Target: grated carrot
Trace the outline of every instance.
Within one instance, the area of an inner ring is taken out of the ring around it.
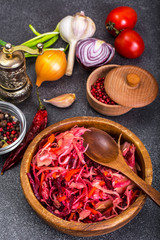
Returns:
[[[43,147],[43,148],[47,146],[48,144],[53,142],[55,140],[55,136],[56,135],[52,134],[48,137],[48,140],[44,146]]]
[[[99,214],[99,212],[92,208],[88,206],[86,206],[86,209],[91,211],[91,213],[95,214],[93,215]]]
[[[66,198],[66,195],[63,196],[58,198],[58,201],[61,202],[65,200],[66,200],[67,196]]]
[[[79,172],[81,170],[79,169],[72,169],[68,171],[65,177],[65,179],[68,183],[69,182],[71,178],[74,174]]]
[[[55,171],[52,175],[52,176],[55,180],[57,175]]]
[[[93,194],[97,188],[96,187],[92,187],[92,188],[88,194],[88,198],[90,198]]]

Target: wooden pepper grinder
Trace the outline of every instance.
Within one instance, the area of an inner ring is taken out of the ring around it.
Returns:
[[[31,80],[29,78],[26,72],[26,62],[24,54],[24,52],[27,52],[31,54],[35,54],[38,55],[43,53],[43,44],[39,43],[38,45],[37,43],[37,49],[32,49],[22,45],[16,46],[13,47],[10,43],[7,43],[2,49],[0,53],[0,96],[1,100],[2,100],[14,103],[18,103],[23,101],[28,98],[31,92],[32,86]]]

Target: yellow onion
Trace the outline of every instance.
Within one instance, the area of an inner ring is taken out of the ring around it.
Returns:
[[[36,60],[35,67],[36,72],[37,76],[36,84],[38,87],[45,81],[54,81],[60,79],[65,73],[67,65],[66,56],[64,52],[60,50],[50,50],[46,51],[41,55],[38,56]]]

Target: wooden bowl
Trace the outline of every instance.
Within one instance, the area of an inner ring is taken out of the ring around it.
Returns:
[[[50,133],[66,131],[76,125],[80,126],[89,127],[95,127],[101,129],[118,138],[122,132],[122,140],[132,142],[136,147],[136,159],[141,168],[141,172],[140,176],[149,184],[153,183],[152,182],[152,166],[150,157],[145,147],[138,137],[128,129],[117,123],[106,119],[94,117],[73,117],[54,124],[50,126],[40,133],[35,138],[31,143],[25,153],[21,165],[20,174],[21,184],[24,194],[28,202],[38,215],[43,219],[50,225],[58,230],[63,232],[67,234],[78,236],[95,236],[105,234],[114,231],[119,228],[125,225],[132,219],[136,216],[143,206],[146,199],[146,195],[142,192],[132,205],[126,210],[121,213],[117,216],[111,219],[95,223],[90,223],[70,222],[59,218],[51,213],[41,205],[41,204],[35,197],[28,179],[27,174],[30,170],[30,164],[33,157],[37,150],[40,141]]]
[[[95,98],[93,96],[91,93],[91,87],[93,83],[97,81],[97,79],[103,77],[105,78],[108,73],[113,69],[119,67],[119,65],[109,64],[110,65],[105,65],[94,70],[89,76],[87,80],[86,89],[86,91],[87,99],[92,108],[93,108],[98,112],[104,115],[113,116],[118,116],[126,113],[132,109],[132,108],[120,105],[119,104],[115,105],[111,105],[102,103]]]

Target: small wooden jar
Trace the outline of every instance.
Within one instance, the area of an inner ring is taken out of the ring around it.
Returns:
[[[158,93],[158,84],[154,77],[150,73],[143,69],[135,66],[128,65],[122,66],[110,64],[111,65],[106,65],[98,68],[92,72],[89,76],[87,80],[86,89],[87,99],[90,105],[98,112],[104,115],[113,116],[118,116],[128,112],[133,108],[146,106],[147,105],[154,101]],[[106,92],[113,101],[117,103],[117,105],[111,105],[102,103],[95,98],[91,93],[91,86],[101,77],[105,77],[104,85]]]

